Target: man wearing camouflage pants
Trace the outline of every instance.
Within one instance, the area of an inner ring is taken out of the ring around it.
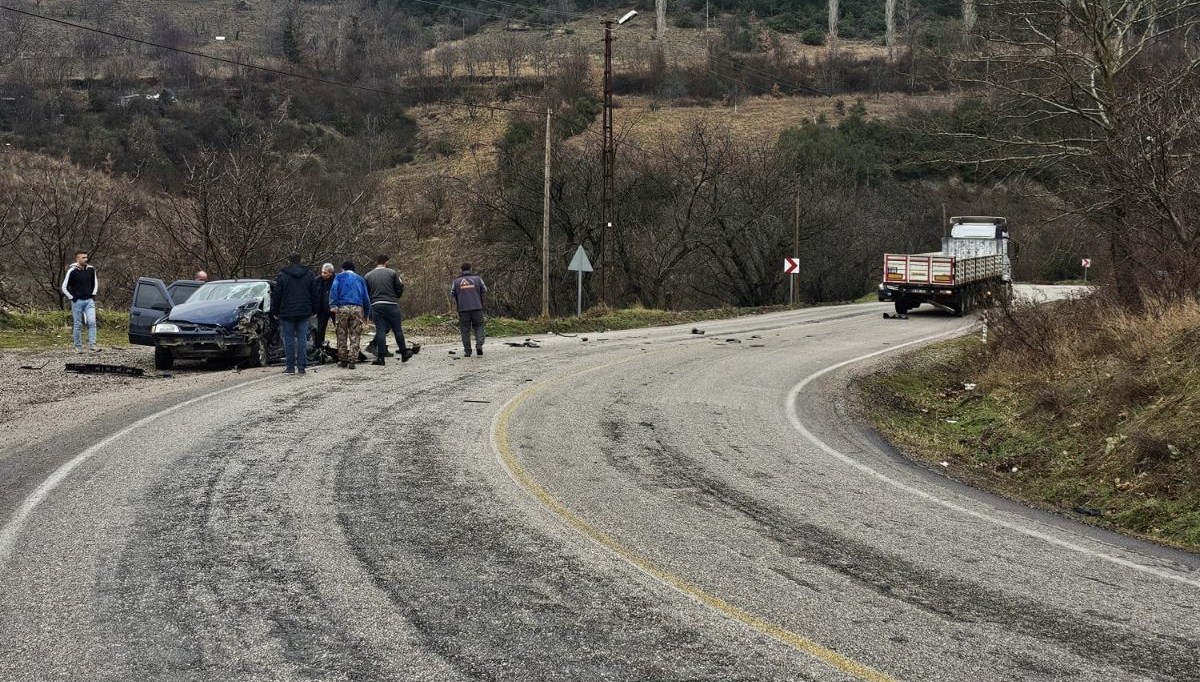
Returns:
[[[363,323],[370,313],[370,301],[365,280],[355,272],[355,264],[351,261],[347,261],[342,264],[342,271],[335,276],[329,292],[329,304],[335,318],[339,367],[354,369],[360,350],[360,340]]]

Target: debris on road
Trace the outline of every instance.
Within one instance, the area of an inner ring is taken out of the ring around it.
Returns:
[[[47,366],[50,361],[48,360],[37,366],[27,365],[21,365],[19,369],[28,370],[40,370]]]
[[[733,338],[729,338],[724,341],[727,343],[737,343],[739,344],[743,342],[739,339]]]
[[[482,403],[486,404],[492,402],[488,400],[466,399],[464,399],[463,402],[466,403]]]
[[[506,342],[506,346],[515,347],[540,348],[540,344],[536,341],[530,338],[526,338],[524,342],[520,343],[514,342]]]
[[[691,331],[692,334],[697,335],[703,335],[705,334],[705,330],[699,329],[694,327]]]
[[[1082,506],[1077,506],[1072,509],[1078,513],[1085,516],[1097,517],[1102,515],[1102,511],[1093,508]]]
[[[885,312],[882,317],[885,319],[896,319],[905,320],[909,319],[908,315],[902,314],[890,314]]]
[[[66,363],[65,367],[65,371],[78,373],[99,374],[116,374],[139,377],[144,376],[144,370],[140,368],[123,365],[113,365],[89,363]]]

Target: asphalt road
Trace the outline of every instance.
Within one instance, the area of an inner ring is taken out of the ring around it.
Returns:
[[[38,472],[0,490],[0,680],[1200,680],[1200,558],[1113,536],[964,488],[901,460],[848,418],[843,393],[848,375],[905,345],[960,332],[972,321],[919,310],[907,320],[882,320],[883,304],[865,304],[776,314],[676,328],[546,339],[540,348],[514,348],[492,340],[481,359],[449,356],[449,347],[428,347],[409,364],[320,369],[304,377],[247,373],[249,382],[172,407],[157,405],[87,436],[0,445],[0,460],[11,462],[20,448]]]

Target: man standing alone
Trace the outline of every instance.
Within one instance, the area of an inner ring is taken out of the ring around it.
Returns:
[[[98,278],[95,268],[89,264],[89,256],[87,252],[80,250],[74,253],[74,262],[68,267],[60,289],[71,303],[73,324],[73,341],[75,352],[82,353],[81,325],[86,324],[88,328],[88,337],[89,349],[94,352],[99,352],[96,339],[96,312],[94,299],[98,292]]]
[[[376,359],[372,364],[381,366],[385,364],[388,330],[392,330],[399,349],[402,362],[406,362],[411,358],[412,354],[407,347],[402,328],[402,314],[397,300],[403,295],[404,285],[396,271],[387,267],[391,257],[381,254],[376,260],[377,266],[365,276],[371,304],[371,311],[376,330],[374,341]]]
[[[297,253],[288,257],[289,264],[278,274],[272,302],[272,310],[280,319],[280,330],[285,356],[285,374],[306,374],[307,342],[310,319],[315,312],[319,303],[319,290],[316,279],[310,270],[301,263],[301,258]]]
[[[485,337],[483,303],[483,295],[488,289],[481,278],[471,272],[471,263],[465,261],[461,267],[461,273],[452,283],[450,294],[456,301],[459,317],[461,338],[465,356],[470,357],[472,353],[471,342],[471,331],[474,330],[475,342],[475,352],[481,356]]]
[[[354,369],[360,352],[360,338],[364,319],[370,312],[370,301],[364,279],[355,272],[355,264],[351,261],[345,261],[342,265],[342,271],[334,277],[329,296],[330,308],[334,315],[338,349],[339,367]]]

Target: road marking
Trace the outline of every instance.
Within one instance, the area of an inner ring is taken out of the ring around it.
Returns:
[[[69,461],[59,467],[30,494],[0,531],[0,570],[4,567],[15,543],[16,539],[29,515],[74,469],[113,442],[161,417],[203,400],[264,381],[276,377],[272,375],[242,383],[196,397],[149,415],[112,434],[86,449]]]
[[[1029,527],[968,508],[890,477],[883,473],[844,454],[827,444],[807,429],[797,414],[795,407],[798,396],[810,383],[822,376],[845,366],[916,344],[924,343],[960,333],[960,330],[952,330],[863,355],[825,368],[810,375],[792,388],[786,399],[784,407],[793,426],[807,439],[828,455],[878,480],[910,494],[959,513],[1011,530],[1065,549],[1168,580],[1194,587],[1200,587],[1200,581],[1166,570],[1141,564],[1082,546]]]
[[[895,682],[894,678],[858,662],[759,616],[742,609],[659,566],[646,557],[623,545],[620,541],[589,523],[561,502],[537,482],[521,463],[510,445],[508,435],[509,421],[516,410],[531,396],[547,387],[575,378],[581,374],[606,368],[646,356],[637,355],[568,374],[536,384],[517,394],[504,405],[493,422],[492,443],[498,460],[510,477],[563,522],[603,548],[613,553],[645,574],[727,617],[740,622],[836,669],[868,682]]]

